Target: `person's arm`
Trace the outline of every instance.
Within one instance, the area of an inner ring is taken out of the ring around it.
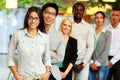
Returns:
[[[55,63],[62,62],[63,61],[65,52],[65,48],[64,39],[62,33],[58,33],[60,34],[58,35],[59,37],[59,41],[60,39],[59,45],[57,47],[56,51],[51,51],[51,52],[52,62],[51,60],[52,64],[57,64]],[[55,54],[56,52],[56,56]]]
[[[91,26],[87,26],[85,27],[90,27],[89,30],[87,37],[87,38],[86,42],[87,40],[86,45],[87,49],[86,54],[83,60],[83,65],[85,66],[88,62],[90,59],[94,49],[94,37],[93,30]]]
[[[44,80],[48,80],[50,75],[51,64],[51,60],[49,48],[49,36],[46,36],[46,42],[47,42],[45,46],[45,52],[43,60],[43,64],[44,63],[46,67],[44,68],[46,68],[46,72],[42,75],[40,79]]]
[[[69,64],[65,71],[63,72],[61,72],[62,78],[65,78],[68,74],[72,68],[73,66],[72,62],[71,64],[70,62]]]
[[[25,78],[19,75],[17,71],[15,66],[11,66],[9,67],[14,76],[16,80],[24,80]]]
[[[104,47],[104,50],[103,53],[97,58],[97,60],[95,61],[95,63],[97,66],[100,66],[101,65],[101,63],[105,62],[107,58],[108,59],[108,56],[110,52],[110,45],[111,45],[111,36],[112,35],[111,32],[106,32],[106,38],[105,38],[105,43],[103,47]],[[105,47],[104,46],[105,46]]]
[[[14,32],[10,41],[9,44],[8,48],[7,61],[8,66],[13,74],[16,80],[20,80],[18,79],[23,80],[24,78],[18,74],[17,70],[17,66],[14,59],[14,56],[17,45],[17,34],[18,33]]]

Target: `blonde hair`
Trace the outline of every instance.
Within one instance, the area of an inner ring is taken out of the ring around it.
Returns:
[[[59,29],[62,33],[63,32],[62,29],[63,24],[66,20],[67,21],[71,24],[71,28],[69,34],[67,35],[70,35],[72,31],[72,20],[70,18],[66,17],[64,18],[63,18],[59,27]]]

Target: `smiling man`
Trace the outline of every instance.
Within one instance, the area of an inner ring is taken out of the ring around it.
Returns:
[[[61,75],[59,74],[60,72],[59,73],[59,68],[57,64],[60,62],[62,62],[64,58],[65,50],[64,39],[62,33],[55,29],[55,26],[52,25],[55,20],[58,13],[58,6],[54,3],[47,3],[43,5],[42,10],[44,22],[45,28],[45,32],[49,35],[50,51],[51,57],[52,67],[51,71],[52,75],[51,73],[50,78],[49,80],[61,80]]]

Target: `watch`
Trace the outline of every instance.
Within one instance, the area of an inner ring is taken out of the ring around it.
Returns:
[[[83,63],[81,63],[84,68],[85,64],[86,63],[81,62]]]

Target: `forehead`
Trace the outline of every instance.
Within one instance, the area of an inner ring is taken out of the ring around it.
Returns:
[[[71,24],[71,22],[67,20],[66,20],[62,23],[65,24]]]
[[[34,11],[30,13],[29,16],[33,16],[38,17],[38,14]]]
[[[52,7],[47,7],[45,10],[45,11],[56,12],[56,9]]]
[[[94,16],[103,16],[102,13],[98,13]]]
[[[114,11],[114,10],[110,13],[113,14],[120,14],[120,11]]]
[[[76,4],[74,8],[83,8],[83,6],[79,4],[77,4],[77,6]]]

